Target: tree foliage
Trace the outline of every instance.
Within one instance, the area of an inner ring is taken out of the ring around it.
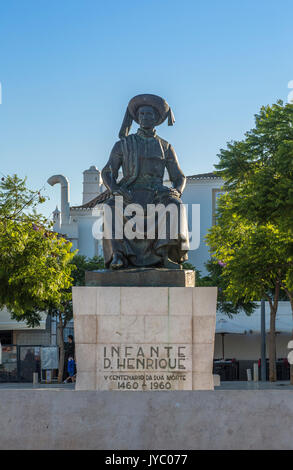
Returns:
[[[92,271],[100,269],[104,269],[104,261],[103,257],[95,256],[91,258],[81,255],[76,254],[71,262],[74,264],[75,268],[72,274],[73,280],[73,286],[85,286],[85,271]]]
[[[234,193],[234,205],[236,212],[253,222],[265,223],[270,222],[293,232],[293,104],[285,104],[280,100],[275,104],[268,106],[263,106],[260,111],[255,117],[255,127],[245,134],[245,140],[227,143],[227,148],[220,151],[219,162],[216,166],[218,175],[222,176],[225,181],[225,188]]]
[[[48,314],[57,318],[58,332],[58,341],[60,349],[58,376],[58,382],[61,383],[63,379],[63,375],[65,359],[64,329],[73,317],[72,292],[72,286],[85,286],[85,272],[104,268],[104,262],[103,258],[96,256],[92,258],[88,258],[82,255],[76,254],[70,263],[72,271],[72,277],[70,285],[68,289],[62,289],[61,294],[63,297],[62,303],[52,303],[48,304]]]
[[[276,380],[275,363],[275,321],[280,295],[286,293],[290,299],[293,285],[293,136],[293,105],[279,101],[271,106],[264,106],[255,117],[255,127],[247,133],[242,141],[228,143],[226,149],[222,149],[219,154],[220,162],[216,165],[217,173],[225,179],[224,187],[228,192],[220,197],[217,214],[217,223],[209,232],[207,239],[214,257],[224,263],[223,278],[226,283],[225,294],[233,303],[244,297],[245,302],[266,298],[270,304],[270,342],[269,346],[270,366],[270,380]]]
[[[234,301],[228,299],[226,294],[227,280],[223,275],[223,263],[212,259],[205,264],[208,274],[203,276],[200,271],[195,268],[192,264],[187,262],[183,263],[183,269],[191,269],[195,271],[196,280],[195,285],[199,287],[218,287],[217,302],[217,311],[218,311],[230,317],[242,311],[249,315],[252,313],[256,306],[254,302],[250,301],[246,301],[242,296]]]
[[[287,285],[292,267],[288,250],[292,242],[292,236],[271,223],[263,224],[253,223],[234,212],[233,201],[233,192],[222,196],[219,204],[218,223],[210,229],[207,239],[214,257],[223,263],[222,279],[226,286],[224,292],[228,299],[234,303],[242,299],[246,302],[259,300],[265,298],[270,303],[270,340],[269,347],[270,369],[270,380],[276,380],[276,373],[275,322],[281,288]]]
[[[287,232],[279,230],[277,226],[270,223],[264,224],[254,224],[233,212],[233,195],[229,193],[221,196],[217,224],[210,229],[207,239],[214,258],[221,261],[223,265],[222,276],[227,297],[233,302],[243,297],[244,301],[257,301],[264,297],[269,296],[277,281],[287,283],[288,272],[292,269],[288,255],[288,249],[290,249],[291,239]]]
[[[71,243],[67,240],[52,231],[51,226],[41,214],[37,213],[36,207],[46,200],[39,191],[33,191],[27,188],[25,179],[21,179],[14,175],[1,178],[0,187],[0,308],[6,306],[11,312],[14,318],[27,321],[28,325],[35,326],[40,322],[40,312],[45,310],[48,304],[60,305],[64,300],[63,292],[70,287],[72,280],[71,274],[73,266],[70,262],[75,254],[71,252]]]
[[[198,285],[205,286],[218,286],[217,306],[217,310],[231,318],[238,313],[243,312],[247,315],[251,315],[256,307],[255,302],[248,300],[243,296],[239,296],[236,298],[229,298],[226,291],[229,284],[229,278],[223,274],[225,274],[225,263],[216,259],[210,259],[205,265],[208,271],[208,275],[201,277]]]

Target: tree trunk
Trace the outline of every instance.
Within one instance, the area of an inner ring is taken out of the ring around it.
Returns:
[[[292,293],[285,289],[286,292],[288,296],[290,302],[292,315],[293,318],[293,298]],[[293,364],[290,364],[290,384],[292,384],[293,386]],[[293,338],[293,329],[292,331],[292,340]]]
[[[276,333],[275,329],[276,311],[274,307],[272,307],[270,313],[270,322],[269,343],[269,381],[271,382],[275,382],[277,378],[276,371]]]
[[[275,286],[275,291],[273,301],[269,296],[268,298],[270,306],[270,322],[269,345],[269,381],[274,382],[277,380],[276,365],[276,315],[278,307],[279,296],[280,290],[280,282],[281,281],[277,280]]]
[[[63,314],[59,313],[58,332],[59,332],[58,336],[59,350],[59,358],[58,379],[58,383],[62,383],[63,382],[64,364],[65,357],[64,336],[64,327],[62,319],[62,315]]]

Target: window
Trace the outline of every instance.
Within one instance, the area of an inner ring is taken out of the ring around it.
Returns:
[[[2,345],[11,345],[13,342],[13,334],[12,330],[0,330],[0,341]]]

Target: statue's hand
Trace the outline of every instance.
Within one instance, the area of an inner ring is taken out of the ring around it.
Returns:
[[[175,188],[170,188],[170,190],[171,196],[172,196],[179,199],[181,198],[181,192],[180,192]]]
[[[129,203],[132,202],[132,197],[129,191],[124,188],[120,187],[112,191],[112,194],[115,196],[122,196],[125,201]]]

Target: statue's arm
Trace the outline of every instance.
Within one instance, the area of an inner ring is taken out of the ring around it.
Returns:
[[[184,190],[186,183],[186,178],[180,168],[178,160],[176,153],[174,149],[171,145],[169,145],[167,150],[166,161],[166,167],[171,181],[173,185],[174,189],[176,189],[180,194],[181,195]]]
[[[108,161],[102,171],[102,176],[103,182],[108,189],[112,192],[119,189],[117,182],[119,168],[121,167],[122,163],[122,152],[121,141],[117,141],[112,150]]]

